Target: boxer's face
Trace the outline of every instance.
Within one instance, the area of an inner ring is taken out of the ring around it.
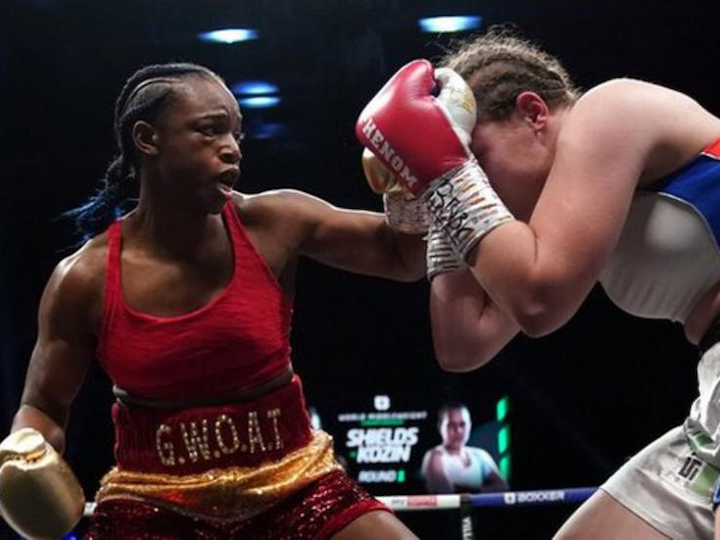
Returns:
[[[175,95],[153,125],[157,138],[157,156],[155,164],[159,179],[167,188],[163,193],[196,210],[207,212],[219,212],[230,195],[232,186],[239,176],[241,115],[236,100],[220,81],[205,77],[187,77]]]
[[[466,443],[469,437],[471,427],[469,413],[465,408],[453,409],[448,410],[441,424],[440,429],[444,446],[450,449],[457,450],[461,449]]]
[[[519,115],[514,115],[510,119],[500,122],[478,122],[473,130],[470,148],[488,177],[491,183],[503,201],[517,218],[527,220],[530,216],[551,166],[552,158],[545,147],[539,143],[533,131]]]

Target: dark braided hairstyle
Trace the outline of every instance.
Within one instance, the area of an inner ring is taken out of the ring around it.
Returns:
[[[533,91],[543,98],[550,108],[573,103],[578,99],[581,93],[571,80],[567,72],[556,58],[543,51],[533,43],[518,36],[516,30],[509,26],[498,25],[489,28],[486,33],[450,52],[441,60],[441,64],[458,72],[473,88],[478,108],[478,121],[506,121],[514,111],[516,97],[523,91]]]
[[[179,80],[190,77],[201,77],[212,78],[222,82],[221,78],[209,69],[199,65],[188,63],[168,63],[147,66],[136,71],[126,82],[115,103],[114,116],[114,130],[117,152],[102,179],[102,188],[84,204],[63,214],[75,221],[78,231],[86,240],[104,231],[113,220],[123,212],[123,204],[137,195],[139,164],[132,136],[133,125],[138,121],[154,122],[173,97],[177,95]]]

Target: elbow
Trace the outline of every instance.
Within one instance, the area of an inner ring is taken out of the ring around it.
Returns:
[[[532,338],[539,338],[550,334],[560,326],[553,324],[551,324],[548,317],[543,314],[532,314],[518,313],[515,318],[523,334]]]
[[[441,349],[436,347],[435,351],[437,361],[441,369],[448,372],[458,373],[462,373],[478,369],[490,361],[491,357],[484,355],[482,351],[476,350],[471,351],[467,350],[453,349]]]
[[[515,320],[524,334],[532,338],[536,338],[543,337],[553,332],[561,327],[567,322],[574,312],[568,308],[565,302],[559,301],[558,297],[547,296],[543,300],[539,295],[534,298],[541,298],[540,300],[535,299],[520,302],[510,310]]]
[[[413,283],[418,282],[424,279],[426,275],[424,267],[419,267],[417,268],[405,268],[396,278],[396,280],[401,282],[408,283]]]
[[[426,265],[424,246],[422,252],[417,252],[410,256],[400,257],[400,266],[398,270],[398,280],[404,282],[411,283],[420,281],[425,279],[427,270]]]

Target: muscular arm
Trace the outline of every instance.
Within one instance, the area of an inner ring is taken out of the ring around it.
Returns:
[[[39,310],[39,323],[38,338],[31,357],[19,409],[13,420],[12,431],[25,427],[32,427],[40,431],[59,453],[63,451],[65,442],[65,432],[70,406],[79,390],[93,356],[94,341],[89,324],[89,281],[82,264],[78,264],[78,257],[74,256],[60,263],[51,277],[44,291]]]
[[[451,272],[438,275],[432,280],[430,295],[430,312],[436,358],[443,369],[458,372],[471,370],[482,366],[496,355],[519,331],[519,326],[515,321],[498,308],[496,304],[487,296],[473,276],[468,272]]]
[[[396,232],[387,225],[383,214],[365,211],[341,209],[313,196],[295,191],[285,191],[281,194],[284,209],[293,221],[299,232],[298,243],[298,252],[325,264],[352,272],[403,281],[416,281],[425,276],[425,243],[420,235],[407,235]]]

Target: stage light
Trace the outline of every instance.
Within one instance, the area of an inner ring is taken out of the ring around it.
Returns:
[[[232,92],[237,96],[252,96],[276,94],[279,92],[279,88],[275,85],[271,83],[263,81],[243,81],[232,86]]]
[[[506,480],[510,480],[511,468],[511,431],[509,421],[509,415],[511,408],[511,404],[508,396],[502,396],[496,403],[496,420],[498,424],[497,444],[497,448],[499,456],[499,461],[498,463],[501,474]]]
[[[507,480],[510,478],[511,472],[511,468],[512,464],[510,455],[504,455],[500,460],[498,465],[502,476]]]
[[[203,41],[216,43],[231,44],[239,42],[253,40],[258,38],[258,30],[247,28],[238,28],[236,29],[225,29],[206,32],[198,34],[198,38]]]
[[[279,90],[278,86],[269,82],[257,80],[241,81],[232,86],[232,91],[234,95],[238,96],[238,103],[242,106],[251,109],[267,108],[275,106],[280,103]]]
[[[442,16],[438,17],[430,17],[418,19],[420,28],[423,32],[436,33],[456,32],[476,29],[481,26],[482,20],[481,16]]]
[[[281,136],[287,132],[287,128],[284,124],[278,123],[264,123],[249,129],[248,136],[253,139],[269,139]]]
[[[500,430],[498,434],[498,450],[501,455],[507,452],[510,446],[510,431],[509,426],[503,426]]]
[[[507,415],[509,408],[509,399],[506,395],[496,402],[496,418],[498,422],[503,422]]]
[[[279,96],[252,96],[248,97],[245,97],[238,99],[238,103],[243,107],[250,109],[254,109],[267,108],[273,107],[279,104],[281,100]]]

